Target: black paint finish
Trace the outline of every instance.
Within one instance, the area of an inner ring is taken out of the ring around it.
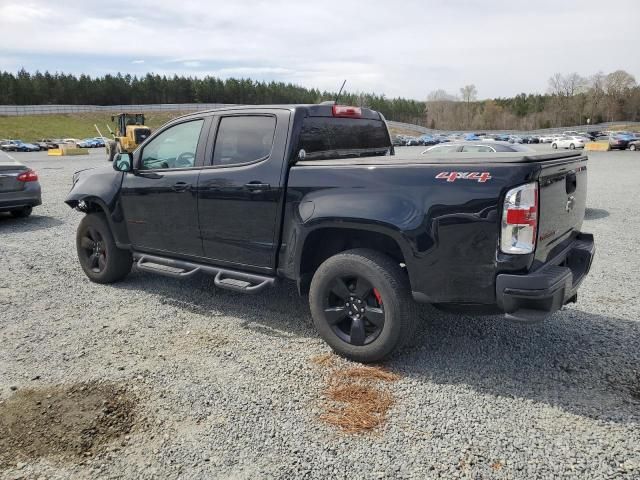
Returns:
[[[463,156],[452,158],[435,158],[387,156],[297,162],[302,120],[307,116],[331,116],[331,106],[278,106],[270,107],[241,107],[194,114],[171,122],[148,140],[173,124],[193,118],[206,118],[194,168],[160,170],[123,174],[102,169],[82,172],[65,202],[74,207],[82,200],[106,211],[119,246],[163,252],[170,256],[299,280],[303,277],[304,255],[311,253],[305,242],[313,235],[328,243],[337,232],[355,231],[362,237],[384,238],[398,251],[406,265],[414,297],[424,302],[495,304],[497,274],[524,274],[535,269],[577,237],[584,212],[586,189],[586,158],[578,154]],[[278,120],[271,155],[244,165],[220,166],[212,164],[219,118],[230,115],[273,115]],[[545,235],[535,253],[527,255],[506,255],[498,252],[503,197],[510,188],[540,179],[540,235]],[[485,182],[464,179],[448,182],[436,175],[449,171],[490,173],[491,179]],[[380,119],[379,113],[363,110],[366,118]],[[572,210],[565,211],[570,195],[574,197]],[[183,183],[190,187],[176,192],[174,186]],[[134,154],[134,166],[139,160],[140,148]]]

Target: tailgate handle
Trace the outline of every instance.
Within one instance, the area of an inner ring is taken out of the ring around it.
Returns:
[[[577,178],[575,172],[571,172],[566,175],[566,194],[570,194],[575,192],[577,188]]]

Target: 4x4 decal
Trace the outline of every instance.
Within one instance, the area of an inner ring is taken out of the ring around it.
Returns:
[[[454,182],[458,179],[469,180],[474,180],[480,183],[484,183],[492,178],[489,172],[440,172],[434,177],[437,179],[446,179],[447,182]]]

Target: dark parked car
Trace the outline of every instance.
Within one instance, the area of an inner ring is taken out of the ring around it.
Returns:
[[[611,149],[618,149],[623,150],[627,148],[630,141],[633,141],[634,139],[630,134],[624,133],[616,133],[618,134],[613,134],[609,136],[609,144]]]
[[[404,146],[405,144],[405,139],[403,136],[397,135],[393,137],[393,142],[392,142],[394,146]]]
[[[13,217],[28,217],[32,212],[32,208],[41,204],[41,189],[36,172],[30,169],[26,166],[14,160],[0,158],[0,212],[10,212]]]
[[[307,294],[316,331],[335,351],[356,361],[372,362],[384,358],[414,336],[413,301],[506,313],[511,319],[536,320],[576,300],[578,287],[588,271],[594,252],[593,236],[580,232],[585,210],[587,182],[587,158],[580,153],[512,152],[429,158],[406,148],[396,156],[383,115],[369,109],[334,105],[232,107],[190,114],[173,120],[156,131],[135,152],[116,155],[112,166],[77,172],[65,203],[85,213],[77,228],[76,245],[79,263],[90,280],[105,284],[125,279],[135,260],[138,270],[185,278],[201,273],[213,275],[216,287],[253,294],[287,279],[296,283],[301,294]]]
[[[422,135],[422,136],[418,138],[420,145],[427,146],[431,146],[440,143],[438,139],[430,135]]]
[[[36,144],[26,143],[20,140],[9,140],[12,147],[11,150],[21,152],[32,152],[39,151],[40,147]]]
[[[583,132],[579,133],[579,135],[589,140],[590,141],[595,141],[597,135],[592,132]]]
[[[417,146],[421,145],[421,143],[419,139],[415,137],[407,137],[405,143],[406,146]]]

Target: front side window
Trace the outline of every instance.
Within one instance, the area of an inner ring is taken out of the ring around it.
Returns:
[[[141,155],[140,168],[143,170],[160,169],[181,168],[189,168],[195,166],[196,152],[198,143],[204,120],[196,120],[179,124],[171,127],[161,133],[148,143],[144,148]]]
[[[225,166],[249,163],[266,158],[270,155],[273,146],[276,124],[276,118],[272,116],[232,116],[221,118],[215,144],[213,166]]]

